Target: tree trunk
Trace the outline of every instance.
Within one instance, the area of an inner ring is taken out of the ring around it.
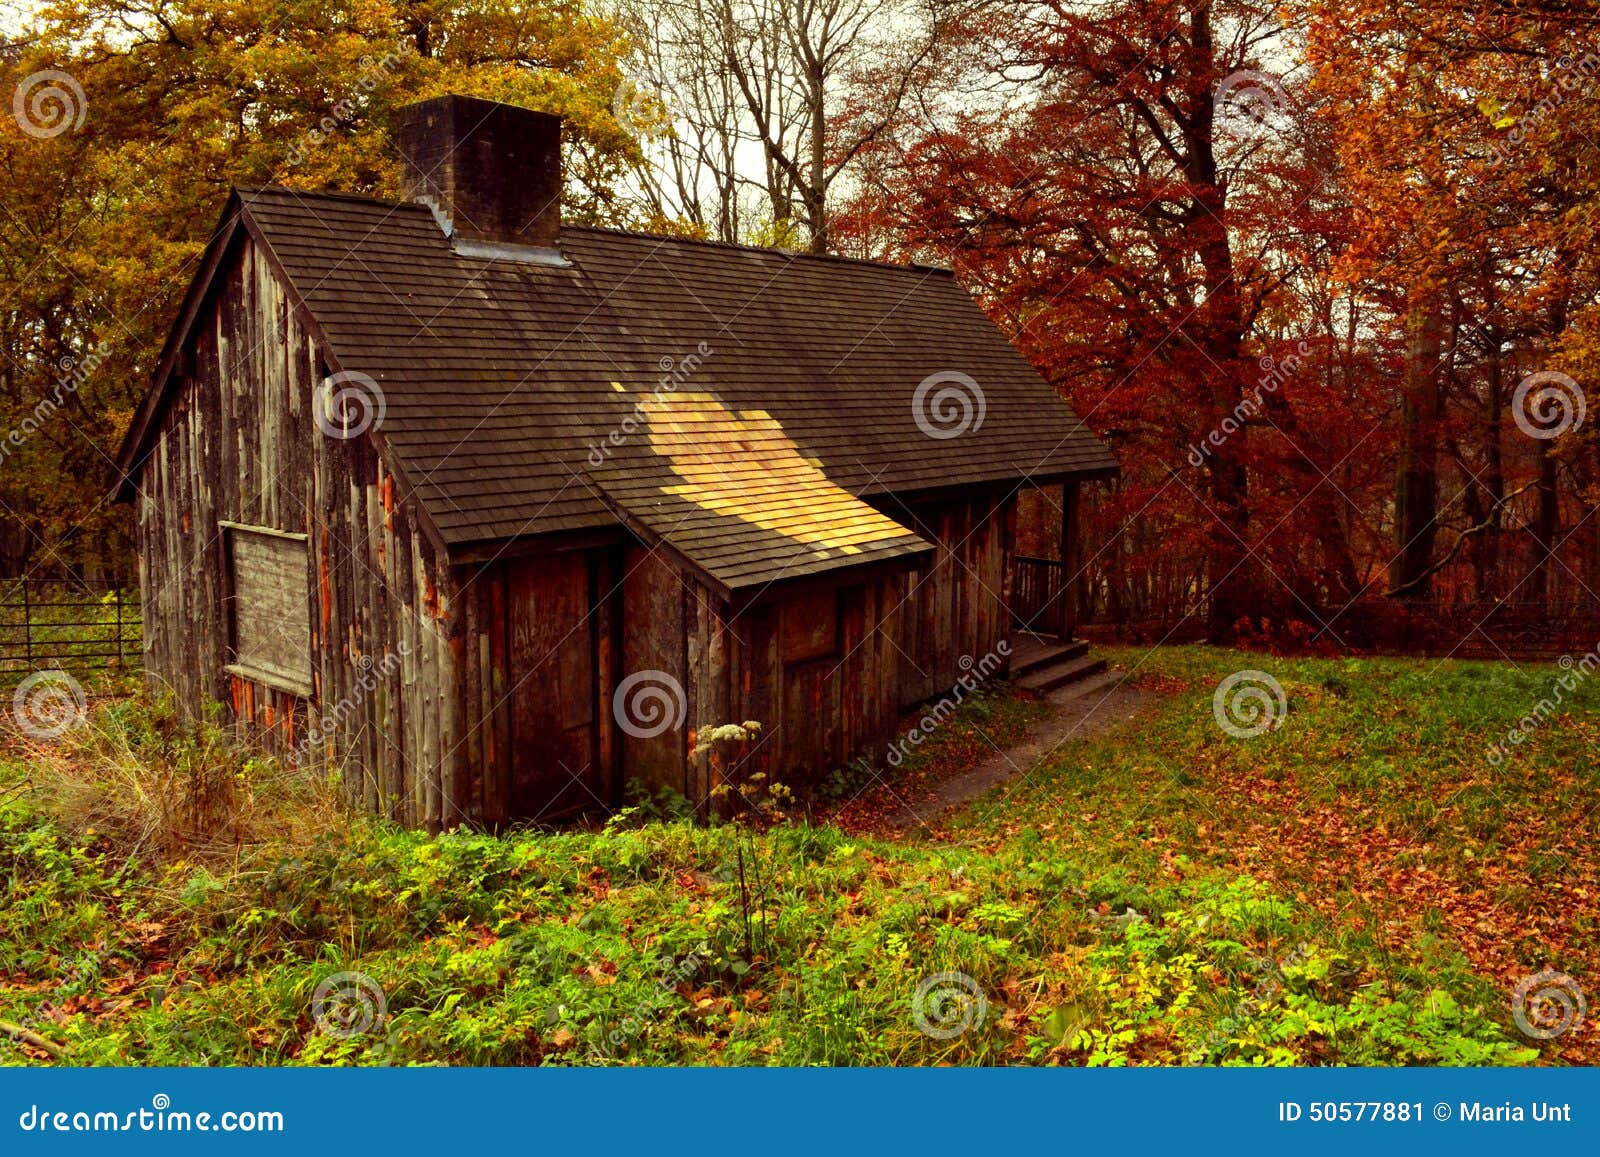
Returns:
[[[825,254],[828,250],[829,237],[826,216],[826,118],[824,77],[820,71],[814,71],[810,79],[810,133],[807,180],[804,191],[805,207],[810,235],[809,251],[815,254]]]
[[[1557,460],[1546,443],[1540,443],[1539,476],[1537,489],[1537,511],[1533,532],[1535,543],[1535,554],[1528,584],[1530,596],[1547,602],[1554,599],[1558,582],[1558,568],[1551,565],[1553,552],[1559,540],[1559,497],[1557,489]]]
[[[1483,425],[1486,459],[1483,481],[1491,507],[1488,516],[1493,522],[1483,542],[1475,545],[1474,560],[1476,577],[1475,594],[1481,600],[1497,595],[1502,588],[1503,529],[1504,515],[1502,507],[1505,491],[1502,450],[1500,439],[1500,418],[1504,405],[1502,359],[1496,334],[1495,347],[1489,362],[1489,387]]]
[[[1537,490],[1537,510],[1533,533],[1535,544],[1535,555],[1527,586],[1532,596],[1547,602],[1554,598],[1558,581],[1558,568],[1552,565],[1552,554],[1558,544],[1560,535],[1559,496],[1557,488],[1558,461],[1554,455],[1555,442],[1538,442],[1537,447],[1539,455],[1539,476]],[[1570,278],[1562,277],[1557,280],[1556,293],[1551,305],[1548,323],[1548,348],[1553,349],[1558,345],[1568,322],[1567,296],[1570,291]],[[1561,259],[1569,262],[1560,269],[1571,268],[1572,254],[1564,247],[1558,250]]]
[[[1431,585],[1426,573],[1431,563],[1437,530],[1437,425],[1440,401],[1440,359],[1442,344],[1443,321],[1436,297],[1419,293],[1413,300],[1407,322],[1408,333],[1405,376],[1401,400],[1401,436],[1395,500],[1395,554],[1390,565],[1390,588],[1403,598],[1425,598]]]
[[[1214,423],[1219,428],[1243,398],[1243,366],[1240,359],[1244,335],[1243,311],[1231,253],[1225,189],[1219,180],[1215,156],[1215,88],[1195,94],[1196,116],[1189,141],[1190,173],[1199,210],[1194,216],[1196,249],[1205,277],[1206,295],[1203,309],[1205,353],[1213,367],[1211,391]],[[1208,478],[1214,524],[1208,554],[1210,601],[1207,634],[1214,643],[1230,638],[1238,620],[1260,609],[1260,600],[1246,547],[1249,519],[1247,455],[1248,429],[1243,427],[1222,443],[1210,460]],[[1209,3],[1200,3],[1189,16],[1196,78],[1209,81],[1217,66]]]

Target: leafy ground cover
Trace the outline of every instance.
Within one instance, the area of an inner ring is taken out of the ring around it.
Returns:
[[[597,830],[428,836],[337,813],[326,785],[306,785],[134,701],[113,705],[56,748],[19,750],[0,769],[0,870],[7,895],[0,939],[0,1019],[23,1032],[0,1038],[0,1061],[159,1064],[1527,1063],[1595,1060],[1592,1020],[1550,1040],[1529,1039],[1512,1020],[1510,990],[1520,976],[1551,966],[1582,982],[1596,973],[1594,710],[1574,699],[1494,767],[1483,753],[1546,694],[1557,669],[1384,660],[1303,660],[1184,648],[1113,655],[1139,679],[1170,693],[1133,728],[1063,749],[933,830],[884,831],[856,799],[906,784],[842,779],[833,811],[763,830],[625,815]],[[974,702],[894,773],[915,777],[1015,738],[1042,709],[1014,696]],[[1246,740],[1225,735],[1211,715],[1217,681],[1243,667],[1268,669],[1286,690],[1281,726]],[[72,777],[105,778],[111,765],[145,770],[146,805],[96,806]]]

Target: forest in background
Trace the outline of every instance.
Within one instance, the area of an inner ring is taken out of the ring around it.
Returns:
[[[399,172],[383,127],[396,106],[449,90],[513,101],[565,117],[568,219],[802,250],[947,264],[1122,460],[1122,479],[1088,496],[1086,590],[1095,610],[1139,618],[1203,613],[1217,638],[1251,618],[1291,619],[1364,598],[1600,606],[1600,463],[1585,402],[1600,333],[1597,223],[1600,44],[1595,16],[1554,0],[1523,0],[1481,9],[1431,0],[1172,3],[913,0],[616,0],[608,5],[520,0],[240,0],[66,0],[0,16],[0,254],[0,576],[105,575],[130,569],[127,510],[108,504],[113,455],[229,186],[271,183],[395,196]]]

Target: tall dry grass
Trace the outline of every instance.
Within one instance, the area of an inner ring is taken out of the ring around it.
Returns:
[[[56,739],[36,739],[12,728],[3,738],[16,790],[30,792],[36,807],[75,835],[91,834],[130,857],[158,861],[235,861],[242,851],[273,845],[305,845],[342,830],[350,816],[334,775],[288,766],[274,759],[248,753],[228,729],[213,721],[196,723],[181,718],[169,698],[131,697],[91,706],[83,722]]]

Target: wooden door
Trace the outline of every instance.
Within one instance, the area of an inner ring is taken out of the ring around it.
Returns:
[[[837,727],[841,695],[854,692],[842,686],[843,653],[840,638],[839,607],[843,594],[838,589],[826,588],[788,597],[780,606],[778,642],[783,680],[782,695],[783,728],[781,754],[783,770],[780,781],[807,785],[818,782],[821,776],[839,765],[841,752]]]
[[[591,562],[585,551],[571,551],[512,562],[508,574],[508,639],[511,708],[510,815],[513,820],[549,821],[609,803],[606,779],[599,766],[597,717],[597,616],[593,614]]]

